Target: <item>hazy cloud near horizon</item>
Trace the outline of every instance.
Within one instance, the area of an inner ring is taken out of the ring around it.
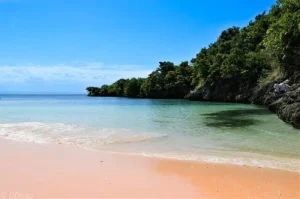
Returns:
[[[59,85],[71,84],[73,88],[64,88],[68,90],[72,89],[77,92],[84,92],[85,86],[99,86],[103,84],[109,84],[121,78],[145,77],[152,71],[134,65],[114,66],[110,66],[99,63],[85,63],[75,62],[72,64],[60,64],[49,66],[34,65],[12,66],[0,66],[0,89],[5,92],[16,92],[20,91],[25,92],[31,92],[35,91],[40,92],[56,92],[54,91],[63,92],[63,88],[59,88]],[[30,89],[27,90],[28,85],[30,85]]]

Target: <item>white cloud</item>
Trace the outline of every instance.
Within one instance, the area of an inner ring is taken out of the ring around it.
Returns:
[[[152,71],[150,70],[144,69],[138,66],[131,65],[119,66],[107,66],[100,63],[89,63],[75,62],[72,64],[61,64],[50,66],[31,65],[19,66],[0,66],[0,84],[11,83],[21,83],[30,82],[30,80],[40,80],[46,82],[59,81],[68,82],[91,83],[96,82],[107,83],[111,83],[116,80],[122,78],[141,77],[145,77]]]

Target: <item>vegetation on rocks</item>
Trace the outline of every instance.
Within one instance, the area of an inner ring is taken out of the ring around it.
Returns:
[[[285,77],[293,76],[294,71],[299,70],[300,60],[300,1],[296,0],[279,0],[270,10],[268,13],[264,12],[255,17],[255,21],[250,21],[249,25],[243,28],[233,27],[227,29],[222,32],[216,42],[202,49],[190,63],[186,61],[178,65],[168,61],[160,62],[158,68],[154,71],[146,78],[121,79],[110,85],[103,85],[101,88],[91,87],[86,88],[90,96],[116,96],[135,97],[158,98],[182,98],[192,90],[196,88],[201,82],[207,85],[215,88],[224,85],[229,85],[231,93],[237,93],[241,90],[249,89],[257,86],[259,80],[272,73],[279,66]]]
[[[190,62],[185,61],[177,65],[169,61],[159,62],[159,67],[146,78],[121,79],[110,85],[104,85],[100,88],[94,87],[88,87],[87,90],[90,96],[109,96],[132,97],[155,98],[186,98],[194,100],[199,100],[245,102],[264,104],[262,96],[254,96],[260,93],[265,96],[266,94],[261,91],[268,87],[268,93],[272,93],[272,89],[273,80],[277,80],[290,79],[291,84],[300,83],[300,0],[279,0],[271,8],[268,12],[264,12],[256,16],[254,20],[249,22],[247,26],[242,28],[236,27],[231,27],[221,33],[217,41],[202,49]],[[259,93],[258,89],[262,89]]]

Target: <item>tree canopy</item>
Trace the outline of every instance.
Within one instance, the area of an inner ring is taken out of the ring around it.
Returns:
[[[87,90],[90,96],[109,96],[157,98],[182,98],[192,90],[203,85],[218,86],[229,85],[233,92],[238,92],[243,88],[249,89],[257,86],[259,79],[263,77],[267,72],[272,70],[274,63],[278,64],[285,75],[288,76],[292,75],[294,71],[300,71],[300,0],[278,0],[269,12],[264,12],[256,16],[254,20],[249,22],[247,26],[242,28],[236,27],[231,27],[221,33],[217,41],[202,49],[190,62],[185,61],[177,65],[169,61],[159,62],[158,68],[147,76],[147,78],[141,78],[121,79],[110,85],[104,85],[100,88],[94,87],[88,87]]]

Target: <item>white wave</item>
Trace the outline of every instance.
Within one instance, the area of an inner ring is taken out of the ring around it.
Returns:
[[[69,125],[61,123],[51,123],[29,122],[22,123],[10,123],[0,124],[0,137],[8,139],[23,141],[27,141],[39,143],[49,143],[66,144],[82,146],[87,147],[96,147],[109,144],[122,144],[140,142],[145,142],[152,139],[166,137],[167,135],[155,133],[137,133],[132,131],[128,129],[120,129],[100,128],[86,127],[73,125]]]
[[[295,172],[300,172],[300,163],[299,159],[276,158],[268,156],[245,157],[235,157],[225,156],[221,157],[221,156],[210,155],[196,154],[191,154],[187,155],[172,153],[174,154],[168,154],[160,153],[162,154],[145,152],[139,154],[147,157],[151,157],[171,159],[179,160],[196,161],[213,163],[220,164],[230,164],[234,165],[247,166],[260,167],[278,169],[290,171]]]
[[[167,138],[167,135],[163,134],[148,132],[147,133],[135,132],[128,129],[99,128],[70,125],[59,123],[23,122],[25,123],[8,123],[0,124],[0,138],[40,143],[50,143],[74,145],[90,149],[101,150],[102,146],[110,145],[131,144],[151,141],[153,140]],[[221,153],[200,153],[184,152],[175,151],[167,153],[163,151],[153,153],[151,151],[143,152],[135,151],[128,154],[147,156],[152,157],[173,159],[182,160],[201,161],[206,162],[253,166],[280,169],[300,172],[300,163],[299,159],[272,157],[272,156],[253,154],[238,154],[231,151],[231,155],[225,152]],[[117,149],[115,152],[119,153]]]

